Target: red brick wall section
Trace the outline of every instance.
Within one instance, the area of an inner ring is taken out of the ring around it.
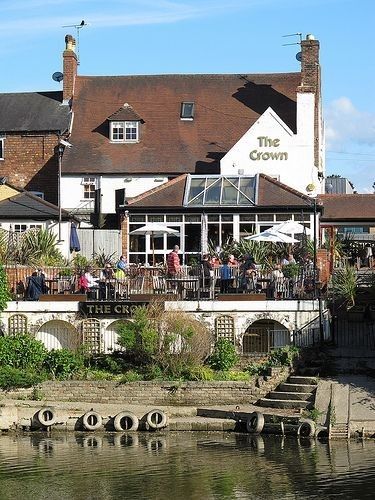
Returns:
[[[31,133],[7,133],[5,144],[5,158],[1,163],[1,175],[6,177],[9,183],[15,187],[25,189],[29,191],[40,191],[44,192],[46,200],[56,204],[57,198],[58,160],[55,150],[58,143],[58,134],[46,132],[41,134]]]

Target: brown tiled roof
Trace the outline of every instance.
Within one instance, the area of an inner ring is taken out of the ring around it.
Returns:
[[[140,117],[128,103],[126,103],[111,115],[108,118],[108,120],[121,120],[138,121],[142,121],[141,117]]]
[[[275,179],[264,174],[259,175],[258,197],[257,206],[301,206],[313,207],[313,199],[306,195]]]
[[[296,130],[296,90],[301,78],[300,73],[282,73],[257,75],[166,75],[156,76],[77,77],[73,105],[74,118],[72,134],[70,140],[75,146],[64,153],[63,173],[120,174],[157,174],[178,175],[184,173],[218,173],[218,162],[254,123],[267,108],[271,107],[292,130]],[[113,144],[109,142],[108,118],[125,103],[129,103],[145,122],[141,127],[140,143],[122,144]],[[181,102],[195,102],[195,115],[193,120],[180,120]]]
[[[272,178],[264,174],[260,174],[259,177],[257,202],[256,207],[278,207],[282,208],[287,207],[295,207],[302,208],[306,210],[313,209],[313,200],[307,196]],[[183,208],[183,204],[187,174],[178,177],[168,182],[129,200],[128,204],[129,208],[173,208],[179,209]],[[252,207],[238,207],[239,210],[246,208],[246,211]],[[231,206],[230,210],[234,210]],[[214,209],[216,207],[209,207]]]
[[[357,221],[375,221],[375,194],[325,194],[319,196],[324,208],[323,214],[321,218],[321,222]]]
[[[130,200],[128,205],[132,207],[147,207],[174,208],[181,209],[183,203],[187,174],[184,174],[170,181],[144,193]]]

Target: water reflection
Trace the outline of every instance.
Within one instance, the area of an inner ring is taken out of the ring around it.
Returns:
[[[0,498],[5,500],[30,499],[74,499],[192,499],[344,498],[357,499],[373,498],[373,487],[375,483],[375,445],[374,441],[324,443],[312,440],[277,436],[255,436],[243,434],[217,433],[153,433],[59,434],[52,437],[36,433],[20,436],[0,435]]]

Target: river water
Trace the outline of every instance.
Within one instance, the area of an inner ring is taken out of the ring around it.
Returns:
[[[131,434],[62,434],[51,437],[41,434],[31,434],[19,436],[4,434],[0,436],[0,500],[32,500],[139,499],[187,500],[218,499],[360,499],[375,498],[375,441],[325,443],[307,440],[298,440],[294,437],[260,436],[226,433],[180,433],[170,432],[161,434],[139,433]]]

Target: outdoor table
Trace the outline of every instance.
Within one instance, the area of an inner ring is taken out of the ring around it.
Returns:
[[[58,279],[56,278],[46,278],[45,281],[46,286],[48,290],[47,291],[48,294],[54,294],[58,292]]]
[[[176,287],[179,298],[184,299],[186,298],[186,291],[193,291],[194,295],[198,295],[199,285],[199,277],[197,276],[195,277],[184,277],[166,278],[166,282],[172,287]]]

